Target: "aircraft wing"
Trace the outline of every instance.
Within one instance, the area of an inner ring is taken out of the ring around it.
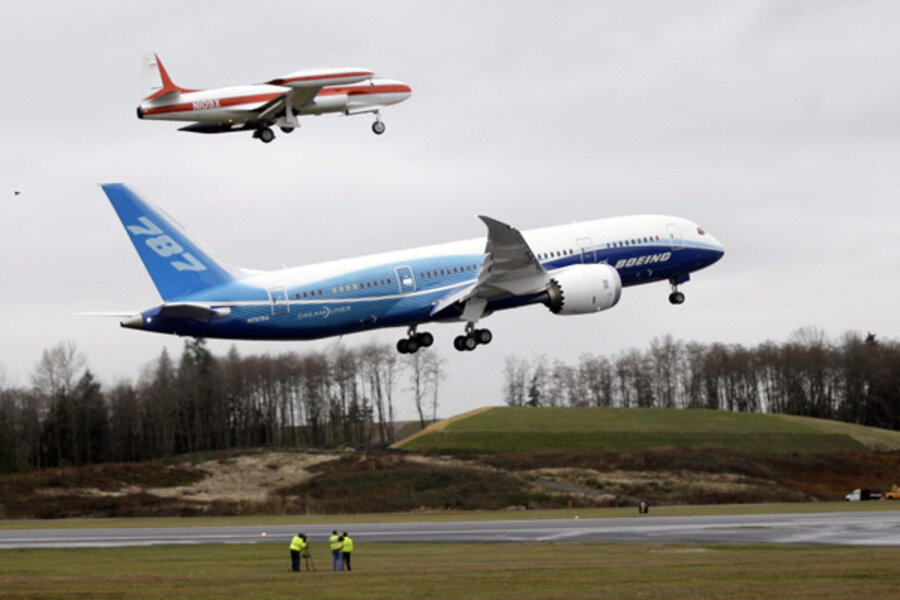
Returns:
[[[273,99],[259,108],[259,113],[257,119],[262,120],[266,120],[275,116],[284,110],[287,104],[290,92],[287,92]]]
[[[503,297],[525,295],[539,293],[545,289],[550,281],[550,276],[537,259],[522,235],[517,229],[505,223],[483,215],[478,215],[488,228],[485,257],[476,282],[457,291],[443,298],[433,307],[431,314],[433,315],[455,304],[463,305],[465,318],[470,303],[474,310],[483,309],[487,301]]]
[[[265,120],[272,118],[283,112],[289,104],[292,108],[298,109],[313,100],[322,88],[322,86],[314,86],[312,87],[292,88],[287,91],[281,96],[272,100],[264,106],[260,107],[258,119]]]

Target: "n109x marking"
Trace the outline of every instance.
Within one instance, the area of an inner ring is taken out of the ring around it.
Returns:
[[[183,252],[183,248],[169,236],[164,234],[162,230],[148,218],[143,216],[138,218],[143,227],[138,225],[130,225],[126,228],[135,236],[154,236],[145,240],[146,245],[161,257],[165,258],[176,255],[185,260],[176,260],[169,262],[178,271],[201,271],[207,268],[189,252]]]

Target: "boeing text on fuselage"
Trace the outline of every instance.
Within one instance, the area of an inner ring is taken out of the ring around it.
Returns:
[[[717,262],[725,252],[720,242],[693,222],[677,217],[658,215],[625,216],[523,231],[486,216],[479,217],[487,227],[487,237],[265,272],[232,270],[219,263],[188,238],[185,232],[123,184],[103,184],[103,188],[161,296],[162,304],[122,320],[123,327],[187,336],[231,339],[308,340],[388,327],[406,327],[408,334],[397,342],[399,352],[410,353],[433,344],[434,336],[418,327],[435,321],[464,323],[464,332],[453,339],[456,350],[472,350],[491,341],[493,333],[476,325],[492,312],[540,303],[559,315],[591,314],[612,308],[619,302],[623,287],[665,280],[671,284],[670,303],[681,304],[685,298],[677,286],[689,280],[691,273]]]

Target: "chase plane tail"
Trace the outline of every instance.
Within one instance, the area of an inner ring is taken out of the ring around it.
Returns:
[[[142,62],[143,67],[142,78],[142,96],[144,100],[152,100],[163,96],[167,94],[186,91],[173,83],[166,70],[159,58],[155,53],[149,53],[144,56]]]

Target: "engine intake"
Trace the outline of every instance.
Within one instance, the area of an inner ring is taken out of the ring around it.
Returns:
[[[547,299],[545,303],[554,314],[569,315],[588,314],[609,309],[616,305],[620,298],[622,289],[621,280],[617,270],[607,264],[584,264],[571,266],[556,272],[547,289]]]

